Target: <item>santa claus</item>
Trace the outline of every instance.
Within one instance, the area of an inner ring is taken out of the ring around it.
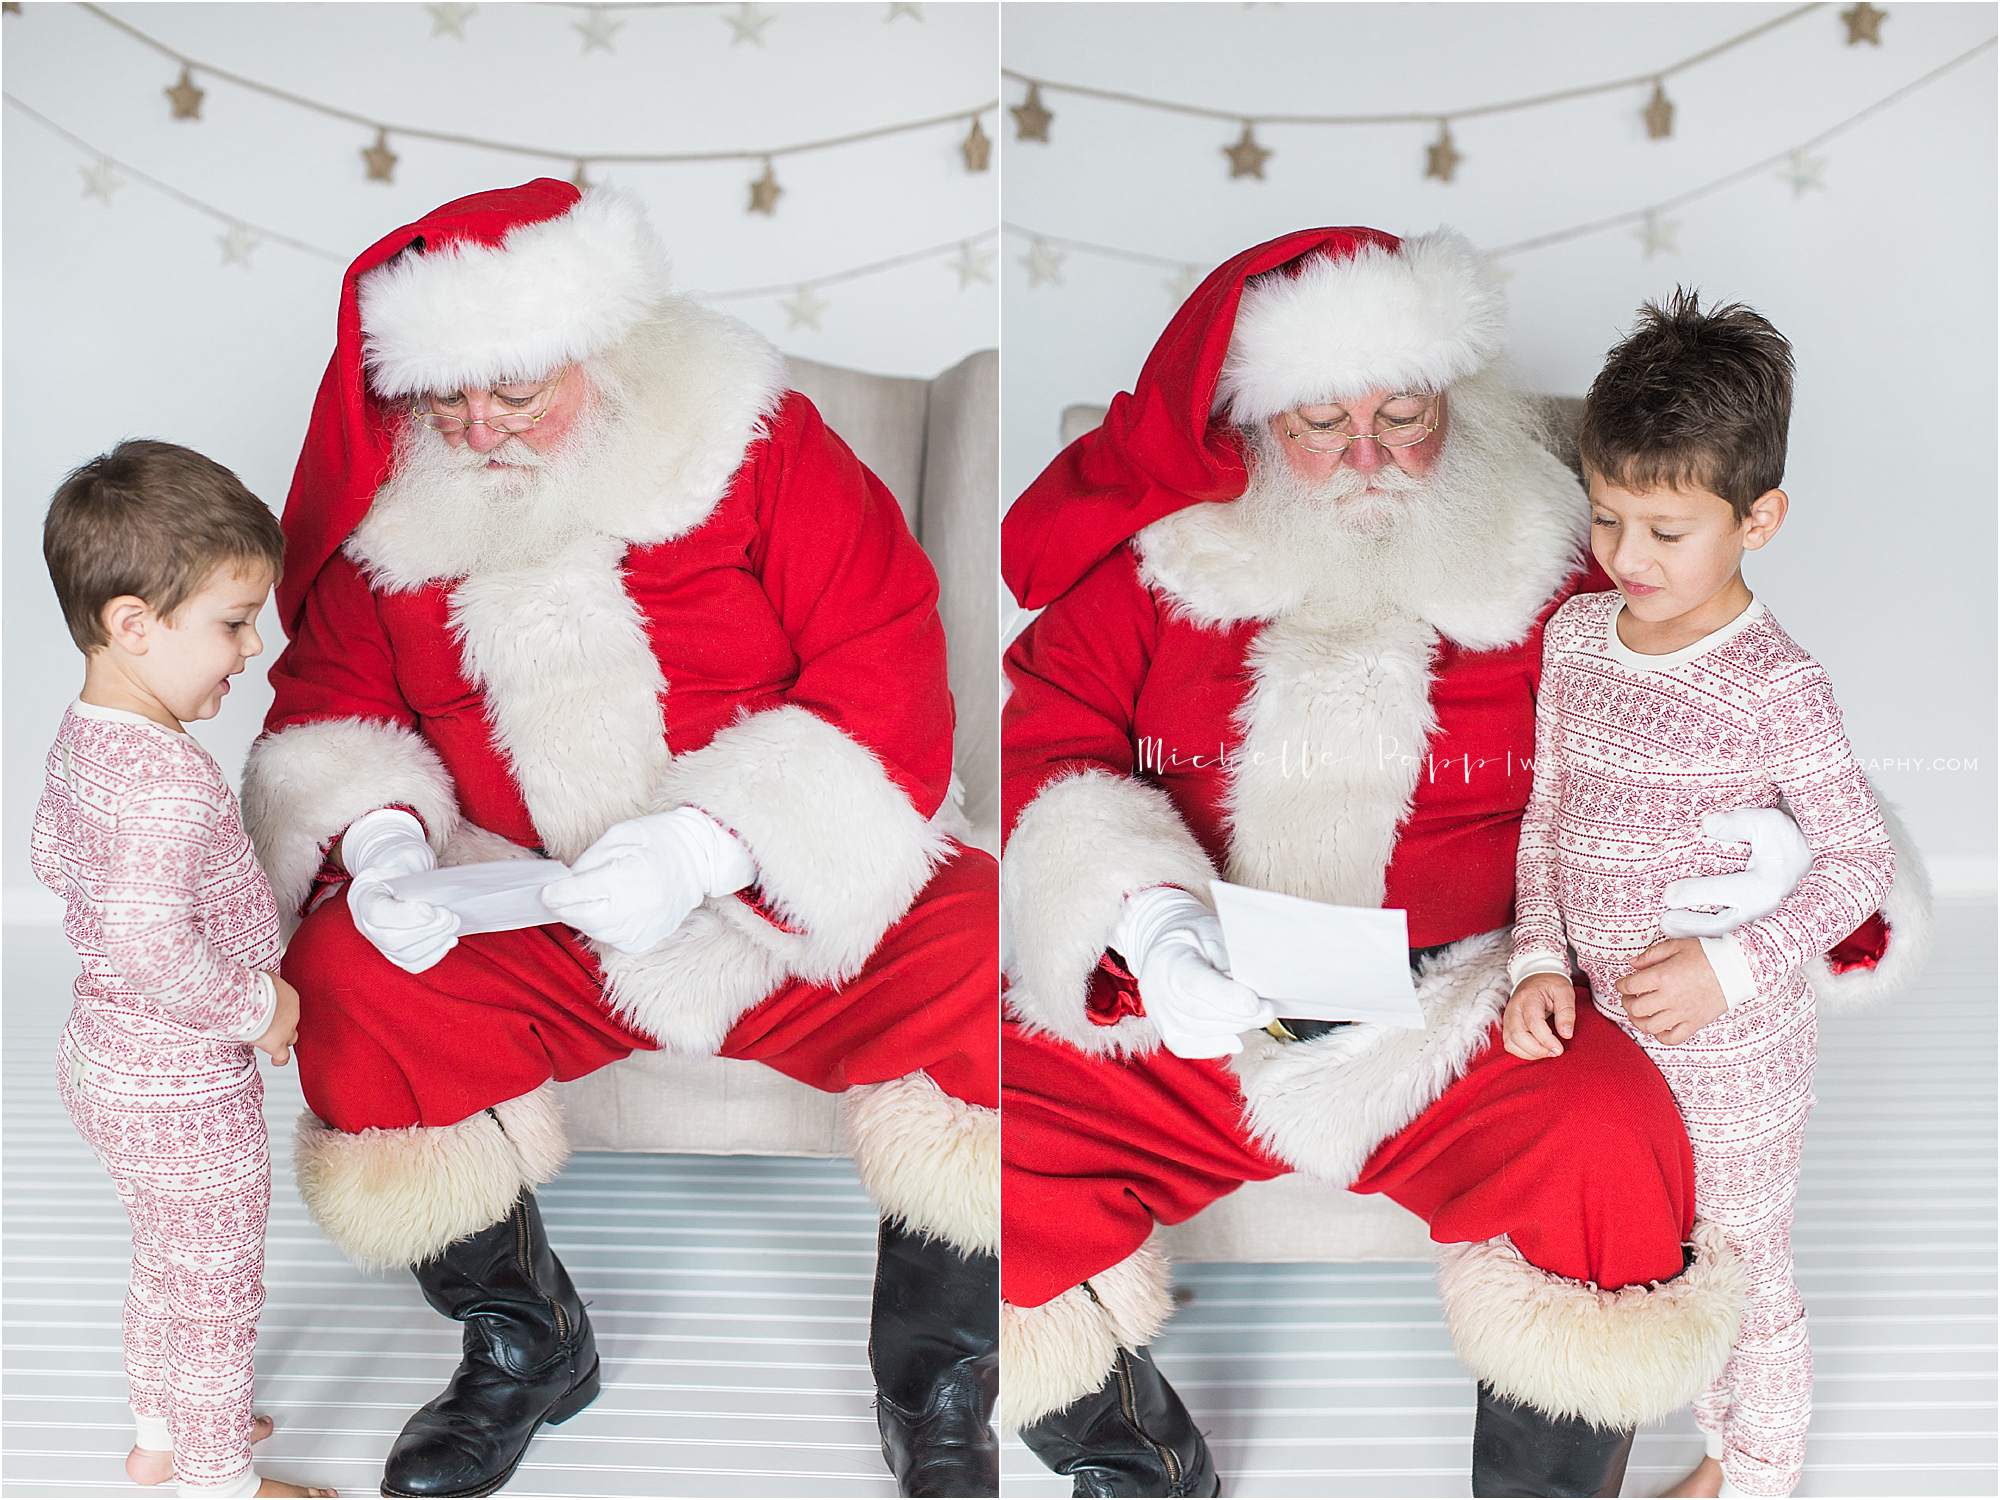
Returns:
[[[1229,260],[1194,291],[1100,427],[1065,450],[1006,516],[1002,566],[1021,605],[1043,611],[1007,653],[1003,899],[1013,945],[1003,1033],[1003,1420],[1083,1495],[1214,1495],[1219,1477],[1188,1413],[1146,1352],[1170,1309],[1168,1266],[1148,1239],[1245,1183],[1299,1170],[1351,1191],[1386,1194],[1424,1218],[1438,1243],[1444,1309],[1461,1359],[1479,1380],[1472,1490],[1479,1495],[1615,1494],[1634,1428],[1693,1399],[1721,1369],[1736,1325],[1740,1275],[1724,1241],[1695,1217],[1691,1153],[1664,1079],[1637,1047],[1585,1002],[1562,1057],[1526,1066],[1500,1046],[1519,822],[1529,792],[1543,622],[1572,591],[1610,587],[1586,554],[1587,507],[1579,483],[1544,446],[1536,410],[1497,365],[1505,312],[1497,278],[1466,240],[1446,231],[1406,241],[1369,229],[1318,229],[1287,235]],[[1328,903],[1404,909],[1423,1031],[1287,1019],[1232,978],[1208,894],[1214,878]],[[1903,839],[1901,889],[1814,979],[1822,1002],[1895,983],[1918,962],[1927,913],[1920,868]],[[1805,867],[1717,840],[1713,868],[1727,888],[1696,880],[1668,933],[1712,932],[1775,907]]]
[[[884,1452],[906,1494],[991,1493],[996,1282],[995,864],[954,837],[948,792],[953,724],[935,575],[891,496],[786,381],[781,357],[747,326],[669,294],[661,247],[630,200],[544,179],[455,201],[379,240],[350,266],[343,284],[336,341],[283,518],[289,554],[278,598],[290,642],[271,672],[276,701],[244,775],[248,823],[281,904],[297,922],[283,970],[301,992],[299,1189],[322,1228],[363,1266],[410,1266],[430,1306],[465,1325],[463,1362],[447,1390],[412,1417],[388,1457],[385,1494],[484,1495],[507,1481],[541,1423],[565,1421],[597,1394],[600,1368],[584,1303],[549,1245],[532,1191],[560,1167],[566,1148],[552,1087],[643,1048],[755,1059],[820,1089],[844,1093],[858,1171],[883,1211],[870,1347]],[[541,897],[561,923],[473,935],[449,908],[398,897],[395,878],[432,867],[541,856],[570,866]]]

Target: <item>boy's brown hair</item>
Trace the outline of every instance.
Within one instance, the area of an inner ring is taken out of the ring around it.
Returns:
[[[1579,453],[1588,470],[1627,491],[1703,488],[1728,501],[1740,523],[1756,499],[1783,482],[1795,365],[1789,342],[1765,317],[1739,302],[1702,312],[1698,292],[1678,287],[1665,304],[1643,303],[1635,329],[1612,350],[1586,396],[1579,434]]]
[[[229,469],[185,447],[159,440],[129,440],[72,471],[57,489],[44,522],[43,554],[72,638],[85,654],[109,644],[100,617],[106,603],[129,594],[141,599],[167,620],[224,565],[264,564],[275,576],[282,571],[284,539],[277,517]]]

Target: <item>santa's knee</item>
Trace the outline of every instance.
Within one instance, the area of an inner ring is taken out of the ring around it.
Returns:
[[[299,1021],[295,1051],[301,1087],[309,1108],[323,1122],[342,1132],[417,1124],[419,1115],[406,1070],[413,1021],[423,1016],[423,981],[390,964],[355,926],[344,900],[335,897],[310,913],[290,940],[280,971],[299,993]]]
[[[998,866],[992,855],[973,847],[959,848],[937,871],[913,904],[907,922],[921,931],[922,946],[939,954],[941,962],[951,969],[991,976],[998,972]]]
[[[987,1107],[998,1102],[998,940],[997,867],[992,857],[977,849],[961,850],[920,898],[889,962],[898,975],[898,989],[909,1005],[921,1009],[935,1034],[950,1038],[949,1057],[936,1060],[931,1069],[940,1084],[959,1097]]]
[[[300,991],[303,1008],[309,993],[313,998],[343,996],[361,987],[361,980],[390,965],[355,925],[343,894],[337,893],[309,912],[288,943],[281,964],[281,974]]]
[[[1534,1122],[1516,1142],[1515,1160],[1503,1188],[1510,1200],[1505,1216],[1517,1247],[1530,1263],[1553,1274],[1610,1288],[1676,1276],[1683,1264],[1683,1246],[1693,1226],[1694,1188],[1692,1158],[1682,1125],[1656,1069],[1633,1047],[1633,1057],[1650,1071],[1666,1107],[1661,1108],[1644,1076],[1621,1063],[1599,1067],[1578,1048],[1555,1062],[1535,1064],[1538,1090],[1547,1097],[1528,1113]]]
[[[1572,1189],[1587,1208],[1663,1217],[1684,1236],[1694,1209],[1693,1156],[1676,1102],[1658,1068],[1627,1036],[1606,1024],[1595,1045],[1578,1050],[1564,1083],[1559,1128],[1566,1142]]]

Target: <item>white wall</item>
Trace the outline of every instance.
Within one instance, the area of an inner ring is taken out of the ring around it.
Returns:
[[[1995,844],[1995,67],[1991,52],[1824,147],[1826,191],[1800,197],[1767,173],[1677,212],[1680,253],[1648,259],[1624,229],[1513,258],[1511,352],[1539,389],[1580,395],[1638,303],[1682,281],[1764,310],[1795,342],[1800,369],[1787,486],[1795,505],[1783,536],[1747,570],[1751,585],[1833,674],[1859,754],[1880,760],[1876,784],[1905,811],[1944,884],[1992,888]],[[1448,223],[1489,247],[1658,201],[1800,142],[1995,32],[1993,5],[1892,6],[1880,47],[1848,47],[1833,5],[1671,81],[1678,116],[1672,140],[1649,143],[1639,118],[1644,91],[1571,102],[1455,126],[1463,167],[1450,185],[1421,177],[1431,127],[1260,128],[1268,181],[1229,181],[1220,148],[1239,127],[1051,93],[1051,144],[1007,144],[1003,217],[1035,230],[1198,262],[1203,269],[1291,227],[1358,223],[1409,233]],[[1002,63],[1030,75],[1236,109],[1330,113],[1450,108],[1646,71],[1744,30],[1787,6],[1590,4],[1012,5],[1004,13]],[[1003,505],[1055,454],[1060,408],[1128,388],[1173,307],[1163,286],[1173,273],[1070,253],[1061,287],[1028,288],[1026,240],[1005,240]],[[1918,416],[1952,429],[1948,441],[1906,436]],[[1907,764],[1956,757],[1972,769]]]
[[[110,207],[82,197],[84,155],[11,108],[0,108],[4,156],[4,882],[11,897],[30,887],[25,844],[46,743],[82,676],[41,567],[38,526],[49,496],[65,471],[130,434],[185,442],[231,465],[274,509],[282,505],[316,385],[330,352],[342,266],[381,234],[458,195],[570,169],[457,146],[391,142],[402,158],[391,185],[365,181],[358,152],[366,132],[211,80],[199,123],[171,122],[161,90],[176,78],[174,65],[74,5],[35,4],[3,20],[5,89],[113,157],[244,218],[338,253],[338,265],[272,243],[255,250],[251,270],[220,266],[219,226],[136,181],[116,192]],[[576,10],[544,5],[479,5],[460,40],[434,38],[423,5],[117,4],[109,9],[195,59],[376,118],[478,135],[603,150],[761,148],[972,107],[995,97],[996,5],[929,5],[917,21],[870,3],[777,6],[761,47],[731,43],[722,6],[626,10],[611,53],[583,53]],[[674,259],[677,285],[706,290],[794,281],[992,230],[997,173],[965,173],[953,126],[778,161],[784,193],[774,218],[745,213],[751,163],[597,169],[596,175],[646,199]],[[724,305],[800,356],[894,373],[931,375],[995,340],[997,289],[958,290],[958,277],[937,260],[828,289],[824,332],[791,331],[776,299]],[[282,638],[267,615],[269,650],[200,737],[234,775],[269,702],[262,674]]]

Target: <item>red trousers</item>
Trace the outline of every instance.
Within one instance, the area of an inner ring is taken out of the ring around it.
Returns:
[[[1498,1029],[1465,1074],[1407,1127],[1378,1146],[1350,1190],[1387,1195],[1425,1220],[1437,1243],[1477,1242],[1507,1234],[1529,1263],[1554,1274],[1611,1289],[1678,1275],[1695,1208],[1692,1153],[1672,1096],[1660,1072],[1636,1045],[1585,1001],[1579,1005],[1574,1038],[1560,1057],[1524,1063],[1501,1048]],[[1180,1223],[1245,1182],[1271,1179],[1292,1169],[1248,1140],[1236,1076],[1223,1062],[1182,1060],[1162,1050],[1132,1061],[1095,1057],[1008,1022],[1003,1023],[1003,1296],[1017,1306],[1038,1306],[1133,1254],[1160,1223]]]
[[[452,1124],[549,1081],[575,1079],[654,1043],[610,1014],[595,956],[572,928],[558,925],[465,937],[436,966],[414,976],[390,964],[353,925],[343,889],[306,917],[287,950],[281,972],[302,994],[296,1057],[307,1105],[336,1130]],[[757,1060],[817,1089],[835,1092],[924,1070],[947,1095],[988,1109],[997,1105],[997,863],[984,851],[960,846],[885,935],[858,975],[837,987],[790,980],[738,1019],[719,1050],[721,1056]]]

